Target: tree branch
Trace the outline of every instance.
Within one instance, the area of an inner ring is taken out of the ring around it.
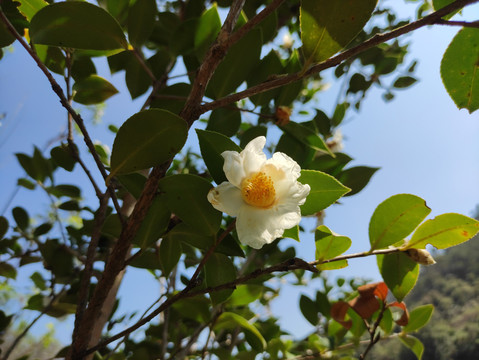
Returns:
[[[440,23],[442,22],[441,18],[446,15],[454,11],[479,1],[479,0],[458,0],[445,7],[425,17],[384,34],[378,34],[358,45],[311,67],[308,70],[290,74],[279,75],[272,79],[237,93],[229,95],[215,101],[205,104],[198,109],[199,115],[211,110],[224,106],[266,91],[290,84],[302,79],[316,74],[326,69],[339,65],[341,62],[375,46],[425,26]]]

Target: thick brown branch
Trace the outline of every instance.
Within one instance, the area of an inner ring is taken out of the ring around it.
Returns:
[[[311,66],[308,70],[286,75],[280,75],[272,79],[242,91],[203,105],[198,109],[199,115],[206,112],[238,101],[266,91],[290,84],[302,79],[316,74],[324,70],[338,65],[345,60],[350,58],[364,51],[380,44],[428,25],[432,25],[442,21],[441,18],[446,15],[465,6],[478,2],[479,0],[458,0],[445,7],[423,18],[384,34],[378,34],[357,46],[347,50],[318,64]]]

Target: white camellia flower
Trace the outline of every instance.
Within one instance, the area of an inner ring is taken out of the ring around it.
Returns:
[[[283,235],[284,230],[298,225],[301,219],[300,206],[304,203],[310,191],[310,186],[301,184],[297,180],[300,175],[300,167],[296,162],[284,153],[275,153],[271,159],[267,159],[263,151],[266,141],[263,135],[252,140],[241,153],[234,151],[226,151],[222,153],[224,160],[223,170],[229,182],[224,182],[215,188],[211,189],[208,195],[209,202],[218,210],[226,213],[231,216],[237,217],[236,228],[240,242],[256,249],[272,242]]]

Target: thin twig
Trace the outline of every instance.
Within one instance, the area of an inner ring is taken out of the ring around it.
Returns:
[[[440,25],[459,26],[464,27],[475,28],[479,28],[479,21],[470,22],[464,21],[451,21],[442,19],[438,19],[435,23],[435,24]]]
[[[234,94],[229,95],[201,106],[198,110],[199,115],[206,112],[238,101],[245,98],[298,81],[302,79],[316,74],[324,70],[338,65],[345,60],[350,58],[364,51],[387,41],[395,38],[428,25],[432,25],[442,21],[442,17],[456,10],[479,1],[479,0],[457,0],[449,5],[418,20],[383,34],[378,34],[374,36],[362,43],[322,62],[312,66],[306,71],[302,71],[291,74],[280,75],[267,81]]]

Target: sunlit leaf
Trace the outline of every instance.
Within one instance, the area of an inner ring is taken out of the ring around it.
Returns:
[[[117,21],[106,11],[100,7],[94,5],[87,2],[77,1],[66,1],[52,4],[44,7],[37,12],[33,17],[30,24],[29,32],[33,43],[80,49],[97,50],[111,50],[123,48],[126,49],[128,45],[125,38],[123,31]]]
[[[347,193],[350,189],[343,185],[333,177],[320,171],[308,170],[302,170],[301,175],[298,181],[303,184],[309,184],[311,188],[310,193],[307,198],[305,204],[301,206],[301,211],[303,216],[312,215],[326,208]]]
[[[235,313],[229,312],[225,312],[220,315],[217,321],[214,328],[218,330],[225,329],[234,329],[239,326],[254,336],[258,341],[258,342],[250,345],[257,351],[262,351],[266,346],[266,342],[264,338],[257,328],[252,324],[249,323],[246,319],[239,315]]]
[[[404,248],[409,248],[424,249],[428,243],[439,249],[443,249],[460,244],[472,238],[479,230],[479,221],[460,214],[450,213],[440,215],[433,219],[428,220],[420,225]]]
[[[302,0],[301,5],[300,23],[301,25],[301,39],[303,43],[303,52],[307,62],[320,62],[328,58],[346,46],[355,37],[368,21],[376,5],[377,0],[367,0],[358,2],[353,0],[337,0],[333,1],[325,0]]]
[[[471,113],[479,108],[479,29],[471,28],[462,28],[451,42],[444,55],[441,64],[441,76],[445,87],[451,97],[459,109],[466,108]]]
[[[350,238],[333,233],[329,228],[324,225],[321,225],[316,229],[315,234],[316,258],[317,261],[327,260],[331,259],[344,253],[351,246],[351,242]],[[330,269],[331,265],[327,264],[320,264],[316,267],[320,270]],[[323,265],[327,265],[324,268]]]
[[[385,248],[402,240],[416,228],[431,211],[427,206],[424,200],[416,196],[408,194],[399,194],[391,197],[378,205],[371,218],[369,226],[369,235],[371,246],[371,250]]]
[[[434,309],[434,305],[423,305],[416,308],[409,313],[409,321],[407,325],[402,328],[402,331],[407,333],[417,331],[428,323],[432,315]]]
[[[113,146],[111,158],[111,174],[125,174],[159,165],[171,158],[182,148],[186,140],[187,134],[187,126],[185,121],[178,116],[166,110],[154,109],[150,109],[138,113],[129,118],[120,128],[116,136]]]
[[[251,303],[259,298],[263,292],[263,286],[257,285],[241,285],[236,288],[231,296],[227,301],[228,305],[235,306],[242,306],[247,305]]]
[[[287,229],[285,230],[282,236],[284,238],[290,238],[299,242],[300,241],[299,234],[299,227],[298,225],[294,227],[289,229]]]
[[[19,11],[30,21],[36,13],[37,12],[42,8],[50,4],[43,0],[16,0],[21,4],[18,8]]]
[[[399,338],[403,344],[413,352],[418,360],[421,360],[424,350],[424,346],[420,340],[414,337],[409,335],[404,335],[406,336],[400,336]]]
[[[201,16],[195,33],[194,42],[195,53],[200,61],[202,60],[206,52],[211,45],[214,41],[220,30],[221,26],[221,21],[217,6],[214,2],[212,7],[205,11]]]
[[[406,295],[412,290],[416,283],[419,275],[419,265],[408,257],[408,256],[400,252],[386,255],[377,255],[377,261],[380,272],[384,281],[395,297],[399,302],[403,300]]]

